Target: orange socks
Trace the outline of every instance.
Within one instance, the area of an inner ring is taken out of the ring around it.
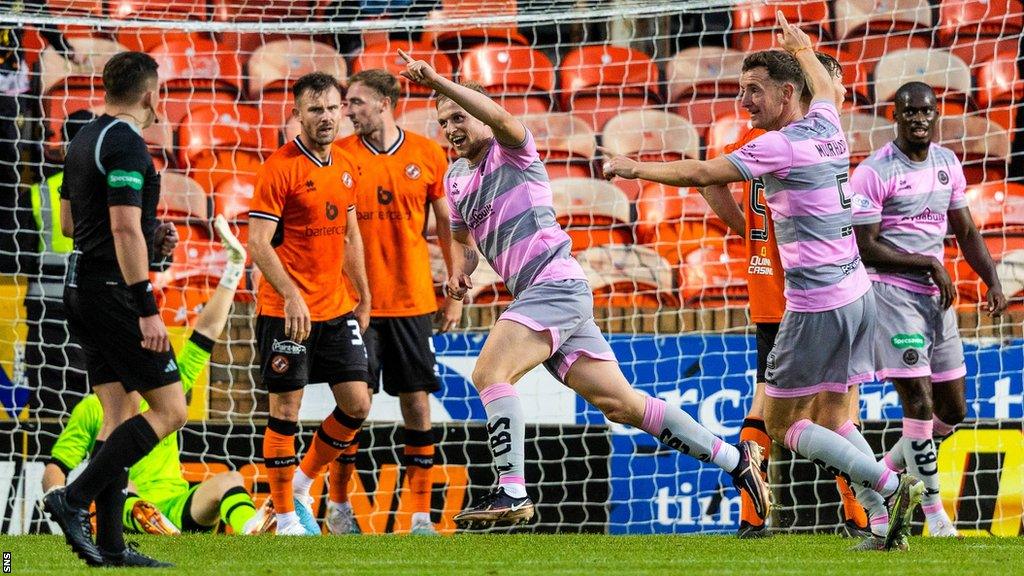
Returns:
[[[431,478],[434,461],[435,448],[432,430],[420,431],[405,429],[405,443],[403,455],[403,463],[408,480],[411,501],[411,508],[413,512],[421,512],[429,514],[432,489],[432,483]]]
[[[740,441],[752,440],[761,447],[764,457],[762,467],[762,475],[766,477],[772,442],[766,431],[764,420],[757,418],[748,417],[744,420],[740,435]],[[741,492],[741,525],[745,523],[754,527],[763,525],[765,520],[757,515],[752,501],[746,492]]]
[[[356,455],[359,446],[358,441],[357,437],[344,449],[338,458],[330,463],[329,468],[328,488],[330,502],[343,503],[348,501],[349,489],[349,484],[356,466]]]
[[[294,443],[294,436],[297,430],[297,422],[291,422],[270,417],[268,422],[263,441],[263,454],[265,467],[269,478],[271,497],[276,513],[281,514],[294,511],[292,482],[296,463],[296,453]]]
[[[304,456],[299,466],[303,473],[309,478],[314,478],[321,473],[326,466],[343,452],[355,438],[364,420],[350,417],[339,408],[336,409],[324,420],[316,432],[312,443],[308,451]]]

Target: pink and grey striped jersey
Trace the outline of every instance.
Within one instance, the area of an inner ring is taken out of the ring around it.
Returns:
[[[960,161],[950,149],[932,143],[926,161],[916,162],[907,157],[893,142],[889,142],[857,167],[850,183],[853,194],[854,225],[880,223],[880,239],[901,252],[931,256],[941,261],[944,255],[943,242],[948,226],[947,212],[968,206],[965,195],[966,181]],[[928,271],[880,272],[869,268],[870,279],[891,284],[917,293],[939,294]]]
[[[777,131],[768,132],[726,156],[748,180],[761,177],[766,201],[771,210],[780,257],[785,274],[787,310],[798,312],[818,312],[836,309],[856,300],[870,289],[870,281],[861,262],[852,227],[851,203],[845,189],[848,183],[849,156],[847,143],[834,103],[817,99],[811,105],[805,117]]]
[[[537,151],[533,136],[527,131],[526,139],[520,147],[506,147],[494,140],[482,162],[475,167],[462,157],[451,164],[444,180],[447,200],[451,214],[452,231],[469,230],[482,254],[504,281],[514,297],[531,285],[567,279],[586,279],[584,271],[572,255],[570,237],[561,229],[556,220],[549,178]]]

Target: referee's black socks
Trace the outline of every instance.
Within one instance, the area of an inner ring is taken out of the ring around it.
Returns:
[[[123,522],[123,511],[125,496],[124,490],[127,486],[128,473],[126,469],[113,481],[106,485],[97,495],[95,499],[96,507],[96,543],[101,550],[107,552],[119,552],[125,548]],[[95,459],[105,442],[96,440],[90,459]]]
[[[66,491],[66,497],[69,503],[77,507],[88,507],[107,486],[114,483],[133,465],[139,461],[159,443],[160,439],[145,418],[140,414],[129,419],[115,429],[76,480],[69,485]]]

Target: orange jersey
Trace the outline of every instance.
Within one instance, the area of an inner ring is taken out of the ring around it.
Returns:
[[[356,171],[350,156],[334,144],[328,163],[322,163],[296,139],[276,151],[260,168],[250,210],[250,217],[270,220],[278,223],[272,244],[285,270],[296,285],[308,307],[313,321],[331,320],[355,309],[356,301],[344,286],[344,260],[347,226],[347,210],[355,210]],[[257,314],[284,318],[284,300],[263,276],[258,287]]]
[[[427,242],[424,235],[428,204],[444,197],[443,180],[448,164],[446,155],[438,144],[420,135],[400,130],[399,140],[388,150],[380,152],[358,135],[351,135],[337,143],[354,159],[358,176],[357,193],[358,219],[364,245],[365,262],[372,298],[372,317],[403,317],[427,314],[437,310]]]
[[[784,275],[777,245],[770,211],[764,199],[764,185],[759,177],[751,181],[744,182],[744,210],[747,230],[746,241],[748,260],[748,288],[751,320],[755,323],[780,323],[786,307],[784,295]],[[762,129],[750,129],[736,142],[725,147],[725,154],[740,148],[764,133]]]

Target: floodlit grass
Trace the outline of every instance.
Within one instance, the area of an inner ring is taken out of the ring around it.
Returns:
[[[833,536],[782,536],[756,541],[742,541],[726,536],[493,535],[462,535],[454,537],[360,536],[308,538],[244,537],[192,535],[179,537],[132,537],[144,552],[177,565],[177,569],[154,571],[163,574],[238,576],[250,574],[281,574],[296,576],[333,573],[371,576],[426,575],[542,575],[546,576],[614,574],[618,576],[637,574],[692,576],[697,574],[806,575],[934,576],[938,574],[1024,574],[1024,539],[977,538],[960,540],[912,538],[909,553],[855,553],[847,551],[852,542]],[[12,553],[12,574],[60,575],[99,574],[76,559],[59,536],[6,536],[0,538],[0,550]]]

